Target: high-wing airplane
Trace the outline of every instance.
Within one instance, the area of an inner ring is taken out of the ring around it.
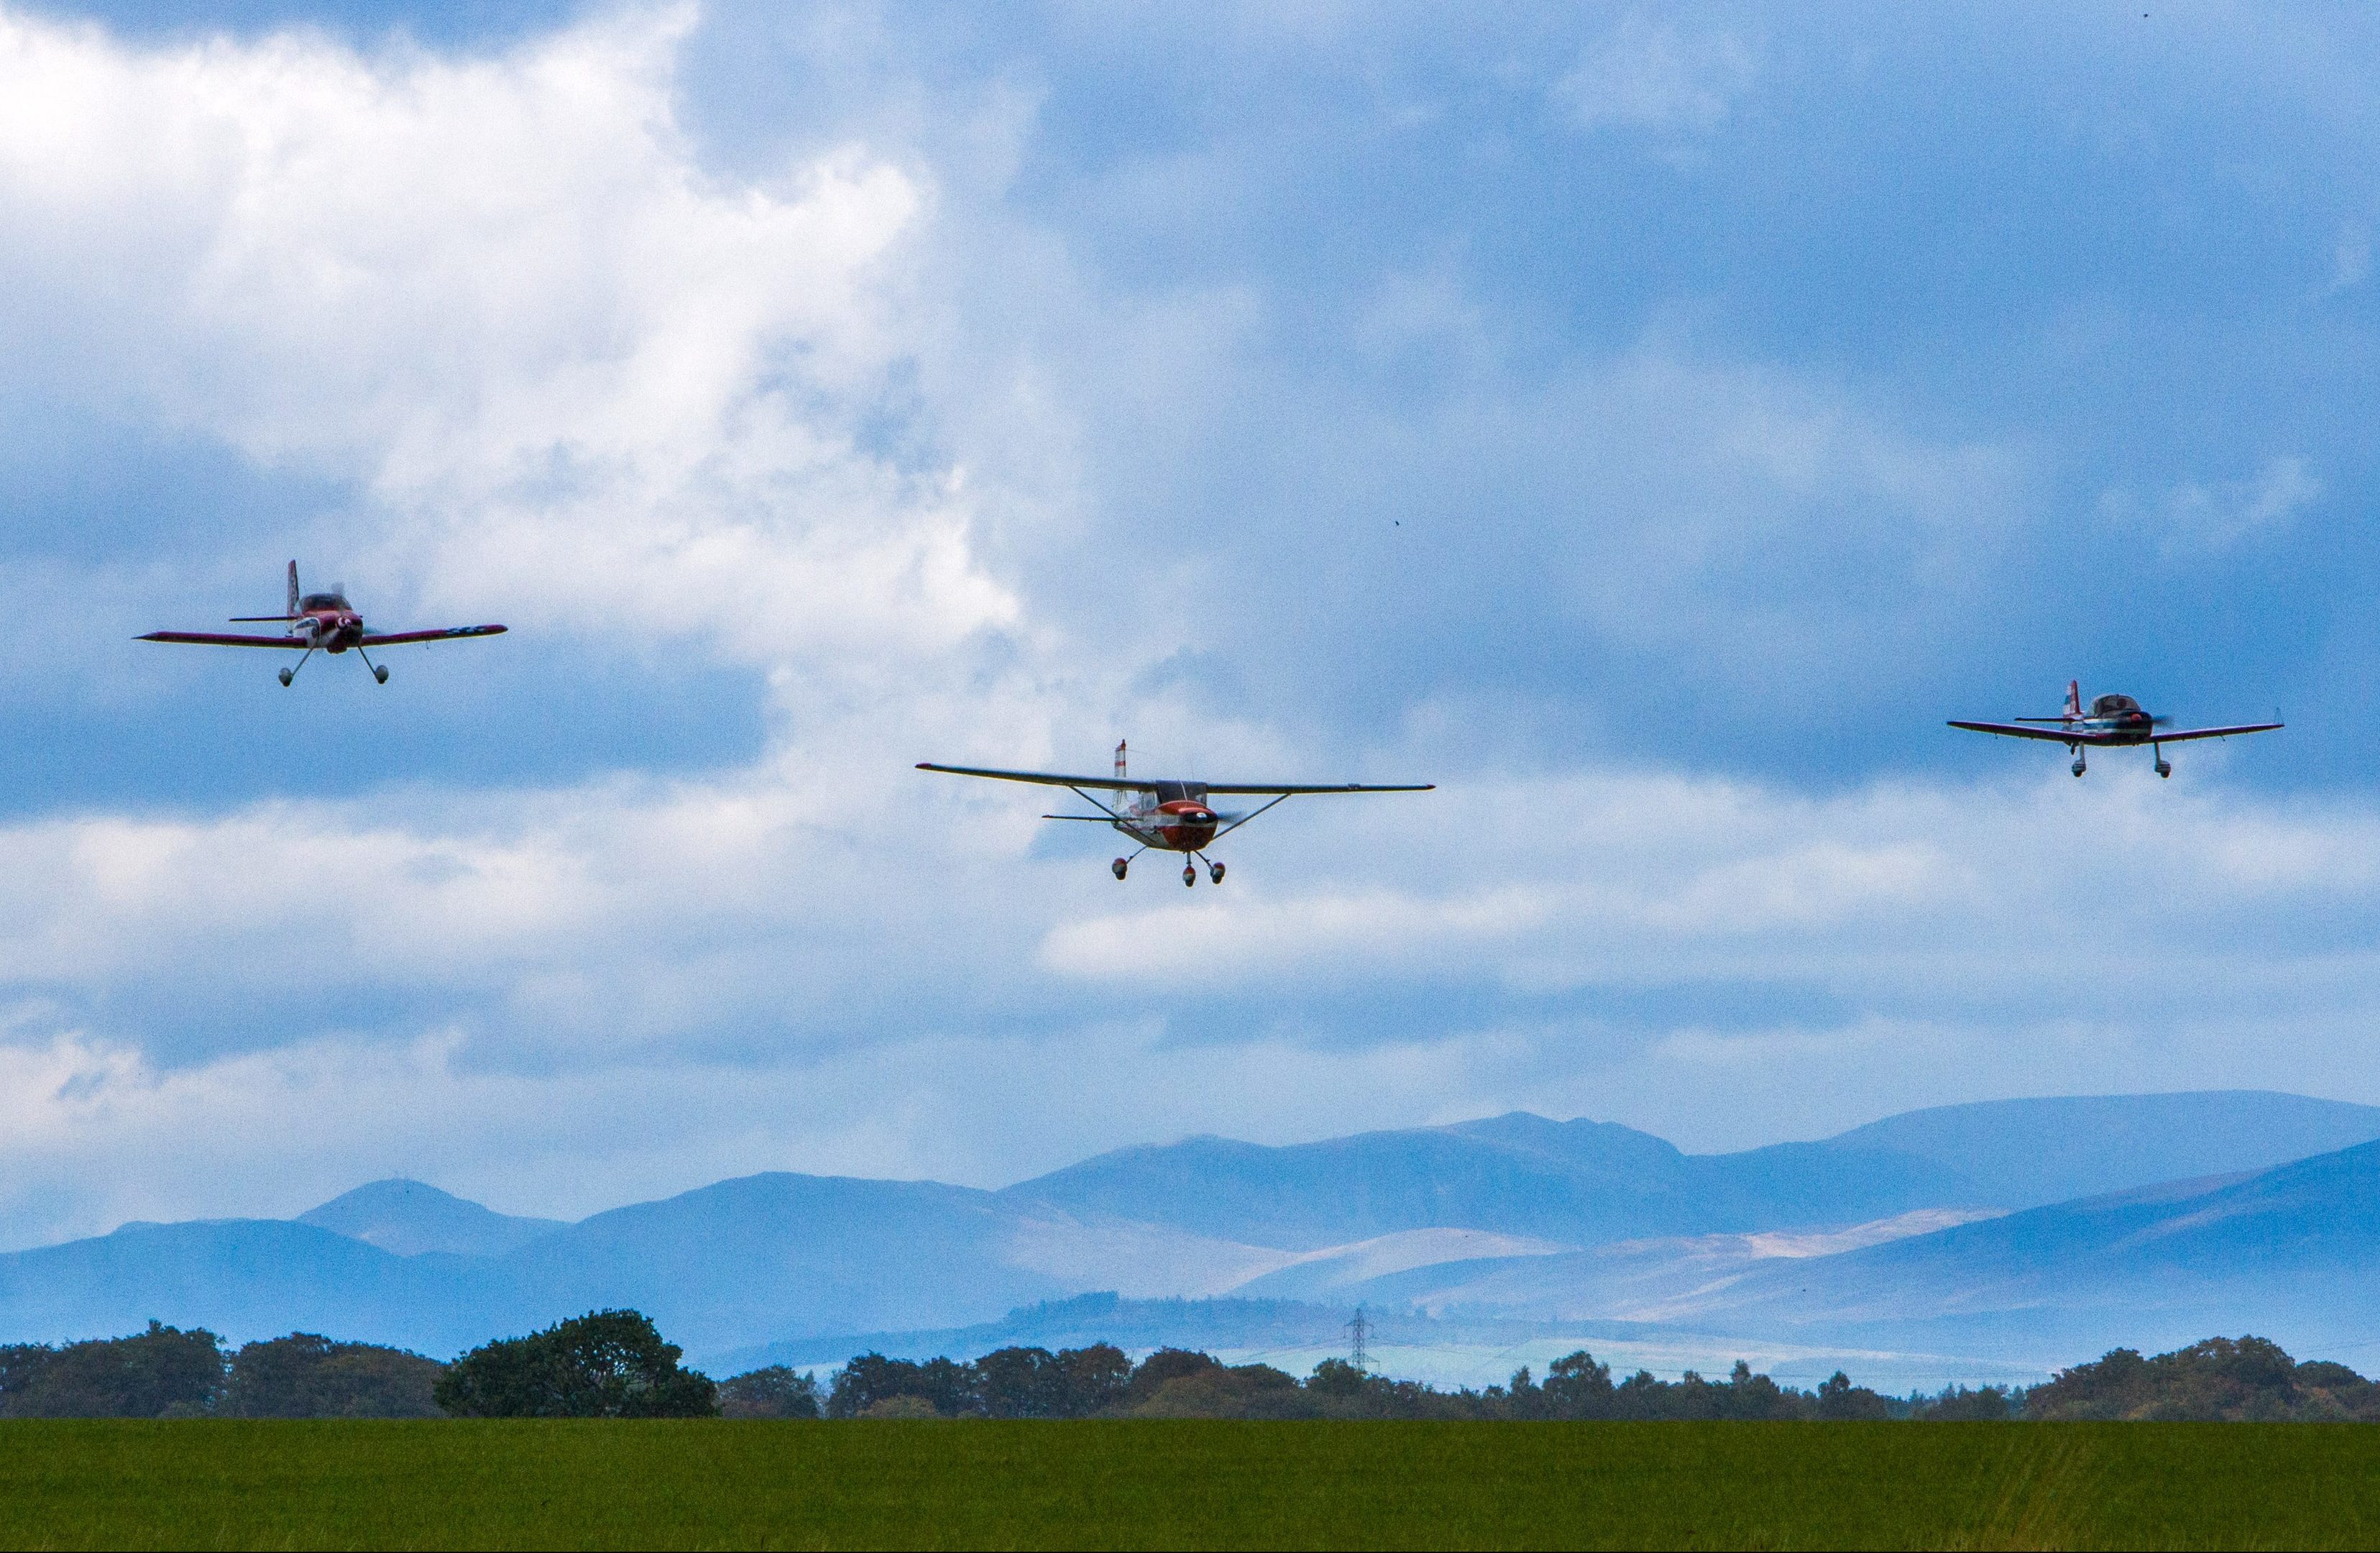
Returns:
[[[2152,716],[2131,697],[2111,693],[2094,698],[2087,711],[2082,707],[2078,682],[2070,681],[2065,710],[2056,718],[2019,718],[2005,723],[1950,720],[1951,727],[2003,735],[2065,743],[2073,756],[2071,773],[2079,779],[2086,772],[2085,748],[2152,746],[2156,775],[2168,778],[2171,768],[2160,750],[2163,744],[2252,734],[2281,729],[2282,722],[2216,727],[2164,732],[2171,719]]]
[[[159,631],[142,635],[139,640],[174,643],[303,649],[298,664],[279,669],[279,681],[286,687],[316,649],[334,655],[354,649],[379,684],[386,684],[389,669],[370,662],[369,648],[491,636],[505,632],[504,625],[484,625],[384,634],[368,632],[361,618],[340,590],[301,594],[297,564],[293,559],[287,567],[285,613],[279,616],[233,617],[232,623],[285,623],[285,633],[278,636]]]
[[[1106,823],[1140,844],[1140,851],[1158,849],[1185,854],[1182,882],[1187,887],[1196,884],[1196,860],[1207,862],[1211,881],[1220,886],[1227,873],[1223,864],[1205,856],[1204,848],[1292,795],[1431,791],[1435,785],[1230,783],[1127,778],[1125,744],[1118,743],[1112,778],[918,763],[918,770],[1064,787],[1099,809],[1099,815],[1043,815],[1043,819]],[[1268,796],[1270,800],[1245,813],[1225,813],[1213,808],[1209,799],[1216,795]],[[1137,853],[1112,860],[1111,873],[1122,881]],[[1114,807],[1093,795],[1098,790],[1118,795]]]

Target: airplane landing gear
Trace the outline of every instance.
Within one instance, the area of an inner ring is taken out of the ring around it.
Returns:
[[[1186,888],[1194,886],[1196,875],[1196,871],[1195,864],[1185,861],[1183,872],[1183,882]]]
[[[2070,768],[2071,774],[2078,779],[2084,775],[2086,769],[2085,758],[2078,753]]]
[[[2153,748],[2155,771],[2161,778],[2169,778],[2171,768],[2169,762],[2162,756],[2161,749]]]
[[[1111,871],[1115,879],[1121,881],[1126,879],[1128,867],[1128,860],[1123,857],[1116,857],[1111,864]]]
[[[384,685],[387,681],[389,674],[389,670],[383,665],[372,665],[371,670],[377,683]]]
[[[1225,876],[1225,866],[1220,862],[1209,862],[1209,878],[1214,884],[1219,885],[1222,882]]]
[[[291,686],[294,679],[294,672],[291,668],[284,667],[278,671],[278,677],[281,684],[285,687]]]

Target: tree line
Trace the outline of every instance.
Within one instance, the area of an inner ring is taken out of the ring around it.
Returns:
[[[639,1312],[603,1310],[560,1322],[535,1334],[487,1342],[448,1364],[397,1349],[298,1333],[227,1349],[214,1333],[158,1325],[128,1338],[0,1347],[0,1417],[355,1417],[1104,1418],[1650,1420],[2055,1420],[2059,1419],[2380,1420],[2380,1388],[2341,1364],[2297,1361],[2266,1339],[2213,1339],[2153,1358],[2121,1348],[2026,1390],[1990,1386],[1895,1398],[1854,1384],[1840,1371],[1810,1391],[1781,1385],[1740,1361],[1727,1378],[1663,1380],[1643,1370],[1621,1378],[1584,1350],[1552,1362],[1541,1379],[1524,1367],[1500,1387],[1441,1389],[1326,1359],[1302,1378],[1265,1364],[1228,1365],[1201,1351],[1162,1348],[1135,1363],[1111,1343],[1056,1351],[1015,1345],[968,1361],[856,1355],[820,1385],[814,1375],[776,1365],[718,1380],[684,1366],[681,1353]]]

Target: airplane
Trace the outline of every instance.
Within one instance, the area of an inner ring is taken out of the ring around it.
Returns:
[[[1113,778],[918,763],[917,770],[984,778],[1066,787],[1101,811],[1099,815],[1043,815],[1042,819],[1105,823],[1140,844],[1140,852],[1115,858],[1110,867],[1116,880],[1125,880],[1130,863],[1148,849],[1184,853],[1184,886],[1195,886],[1197,861],[1207,862],[1211,881],[1220,886],[1226,875],[1225,865],[1205,856],[1206,847],[1292,795],[1431,791],[1436,785],[1213,783],[1181,780],[1131,779],[1127,776],[1125,742],[1116,746]],[[1245,814],[1219,812],[1208,801],[1215,795],[1269,795],[1269,801]],[[1115,808],[1093,795],[1091,789],[1120,794]]]
[[[2131,697],[2115,693],[2095,697],[2087,712],[2082,708],[2078,681],[2070,681],[2064,712],[2056,718],[2018,718],[2009,724],[1951,720],[1949,726],[1983,733],[2065,743],[2074,756],[2070,773],[2079,779],[2086,772],[2085,748],[2135,746],[2144,744],[2151,746],[2158,777],[2169,778],[2171,767],[2161,752],[2162,744],[2255,734],[2283,728],[2282,722],[2204,728],[2165,733],[2170,718],[2151,716]]]
[[[486,625],[383,634],[368,632],[361,618],[338,588],[327,592],[301,593],[297,563],[292,560],[286,574],[286,612],[280,616],[232,617],[232,624],[286,622],[286,633],[277,636],[155,631],[135,639],[156,642],[303,649],[298,664],[279,669],[278,679],[285,688],[316,649],[335,656],[353,648],[379,684],[385,684],[390,673],[386,666],[373,664],[365,649],[369,648],[491,636],[506,632],[504,625]]]

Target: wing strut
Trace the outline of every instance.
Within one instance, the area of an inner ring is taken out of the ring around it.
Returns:
[[[1220,830],[1208,844],[1212,845],[1214,841],[1220,841],[1221,837],[1239,828],[1293,795],[1283,793]]]

